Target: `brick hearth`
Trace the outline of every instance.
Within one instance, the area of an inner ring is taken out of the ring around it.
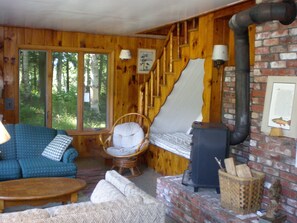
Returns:
[[[191,223],[258,223],[257,215],[253,213],[246,215],[238,215],[232,211],[225,209],[220,206],[220,195],[216,193],[216,190],[211,188],[202,188],[198,190],[198,192],[194,193],[193,187],[186,186],[182,185],[182,175],[178,176],[171,176],[159,177],[157,180],[157,199],[163,202],[166,206],[166,213],[178,222]]]

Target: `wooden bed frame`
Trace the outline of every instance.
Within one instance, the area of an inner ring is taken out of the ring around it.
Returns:
[[[188,168],[189,160],[185,158],[168,151],[161,148],[152,144],[150,144],[148,150],[145,155],[145,159],[148,166],[152,168],[157,172],[163,175],[178,175],[183,174],[186,169]]]

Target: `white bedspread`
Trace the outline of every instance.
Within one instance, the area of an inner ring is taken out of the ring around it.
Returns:
[[[150,143],[169,151],[175,154],[179,155],[188,159],[190,159],[191,144],[192,140],[192,136],[182,132],[176,132],[172,133],[150,133]]]

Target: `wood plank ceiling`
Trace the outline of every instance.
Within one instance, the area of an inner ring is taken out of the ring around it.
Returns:
[[[186,0],[182,1],[178,0],[148,0],[144,1],[134,0],[64,0],[12,0],[0,0],[0,25],[36,28],[42,28],[58,30],[84,32],[97,34],[120,35],[130,35],[151,33],[146,31],[182,20],[196,16],[200,14],[240,2],[240,0]]]

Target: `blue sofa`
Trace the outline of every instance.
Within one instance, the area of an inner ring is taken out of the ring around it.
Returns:
[[[61,161],[55,161],[47,158],[41,155],[46,146],[54,139],[56,135],[61,134],[67,135],[65,131],[45,127],[35,126],[24,124],[8,124],[4,126],[12,137],[8,142],[0,145],[0,149],[1,153],[0,158],[0,181],[22,178],[45,177],[76,177],[77,169],[74,161],[78,155],[78,153],[74,147],[69,146],[64,153]]]

